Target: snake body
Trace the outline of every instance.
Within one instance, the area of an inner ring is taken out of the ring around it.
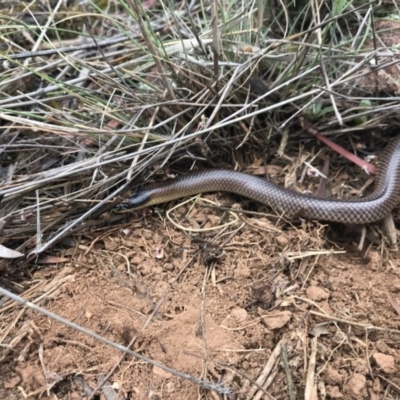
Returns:
[[[184,197],[207,192],[231,192],[251,199],[267,205],[276,211],[288,217],[297,216],[302,218],[337,222],[352,224],[362,224],[374,222],[385,218],[398,203],[400,192],[400,136],[391,140],[379,158],[379,164],[373,192],[364,198],[344,199],[321,198],[294,192],[255,176],[228,170],[209,170],[193,173],[165,182],[144,187],[130,197],[127,202],[118,206],[119,209],[136,209],[162,203]]]

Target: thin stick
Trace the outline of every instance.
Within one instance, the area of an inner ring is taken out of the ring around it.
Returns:
[[[285,340],[281,340],[277,345],[271,354],[271,355],[258,378],[257,378],[256,382],[259,386],[263,386],[266,380],[270,374],[279,357],[280,357],[281,347],[283,344],[287,344]],[[255,400],[260,398],[265,393],[259,392],[255,398],[254,396],[258,390],[258,388],[254,386],[249,390],[246,400],[250,400],[254,398]]]
[[[296,398],[296,392],[291,375],[288,360],[286,348],[285,344],[281,344],[280,349],[280,353],[285,372],[287,383],[288,390],[289,394],[289,399],[291,400],[295,400]]]
[[[309,358],[307,377],[305,390],[305,394],[304,396],[305,400],[310,400],[314,398],[313,396],[314,382],[315,372],[316,362],[317,344],[317,340],[318,340],[317,336],[316,336],[312,338],[311,345],[311,354]]]

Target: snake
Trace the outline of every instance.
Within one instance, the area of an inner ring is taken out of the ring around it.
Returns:
[[[133,210],[207,192],[230,192],[264,204],[268,206],[281,215],[290,218],[294,216],[306,219],[349,224],[363,224],[372,223],[383,219],[388,216],[398,203],[400,195],[400,136],[391,139],[379,157],[379,163],[372,192],[364,197],[359,197],[347,199],[323,198],[297,192],[287,189],[261,178],[245,173],[230,170],[218,169],[213,169],[190,173],[173,179],[143,187],[117,206],[117,210]]]

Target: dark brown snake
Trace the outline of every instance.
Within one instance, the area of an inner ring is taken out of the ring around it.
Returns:
[[[119,205],[117,209],[136,209],[162,203],[184,197],[206,192],[232,192],[267,205],[278,212],[289,218],[296,216],[303,218],[354,224],[364,224],[381,220],[387,216],[398,203],[400,192],[400,136],[391,140],[379,158],[379,167],[375,182],[374,192],[363,198],[343,199],[320,198],[294,192],[257,177],[243,173],[226,170],[209,170],[190,174],[165,182],[148,186],[141,189],[123,203]]]

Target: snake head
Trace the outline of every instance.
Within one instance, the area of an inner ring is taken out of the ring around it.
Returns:
[[[134,210],[146,207],[148,204],[150,200],[150,195],[145,191],[140,191],[135,193],[121,203],[116,206],[115,209],[117,212],[121,212],[129,210]]]
[[[125,203],[121,203],[117,205],[114,208],[114,210],[118,212],[122,212],[127,210],[131,207],[128,206],[130,205]]]

